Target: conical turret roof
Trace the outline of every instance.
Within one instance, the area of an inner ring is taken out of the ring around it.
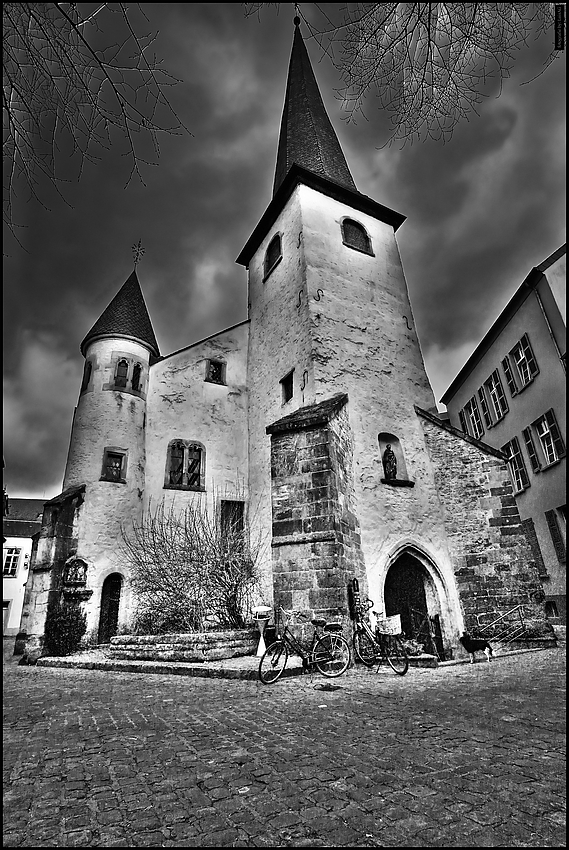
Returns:
[[[158,346],[150,318],[135,269],[131,274],[88,333],[81,344],[81,353],[85,354],[87,344],[96,338],[109,337],[118,337],[134,339],[147,347],[154,356],[160,356]]]
[[[356,191],[356,187],[337,137],[326,111],[299,27],[299,19],[295,17],[295,30],[289,68],[285,100],[280,132],[273,192],[274,197],[292,165],[296,164],[314,173],[327,178],[340,185]]]

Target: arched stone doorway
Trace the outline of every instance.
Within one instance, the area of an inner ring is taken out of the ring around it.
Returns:
[[[440,616],[441,608],[439,596],[435,583],[425,567],[418,558],[409,552],[403,552],[390,567],[386,575],[384,589],[384,602],[386,615],[400,614],[403,633],[408,637],[416,640],[424,646],[426,652],[437,655],[443,661],[445,657]]]
[[[123,579],[119,573],[113,573],[106,578],[102,586],[98,639],[99,644],[109,643],[112,636],[116,635],[118,627],[118,618],[122,585]]]

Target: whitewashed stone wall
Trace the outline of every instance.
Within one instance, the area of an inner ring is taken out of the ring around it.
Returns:
[[[247,353],[248,321],[164,358],[152,367],[149,390],[146,435],[147,470],[144,503],[146,509],[164,502],[166,510],[172,505],[181,510],[193,499],[205,500],[209,509],[213,509],[214,497],[232,499],[247,498]],[[205,447],[205,493],[165,488],[165,481],[168,445],[174,439],[199,442]],[[210,383],[205,380],[208,359],[225,362],[226,385]]]

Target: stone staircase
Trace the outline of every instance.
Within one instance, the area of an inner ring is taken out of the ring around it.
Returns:
[[[148,635],[119,635],[111,638],[111,642],[104,647],[105,654],[110,660],[181,662],[205,662],[255,654],[259,638],[258,629],[226,631],[180,634]]]

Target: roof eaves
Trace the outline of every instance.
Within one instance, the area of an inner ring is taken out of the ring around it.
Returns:
[[[413,406],[418,415],[438,426],[442,429],[469,443],[488,454],[490,454],[501,460],[506,461],[507,457],[503,452],[489,445],[482,441],[472,437],[449,423],[448,421],[442,420],[436,415],[429,412],[415,405]]]

